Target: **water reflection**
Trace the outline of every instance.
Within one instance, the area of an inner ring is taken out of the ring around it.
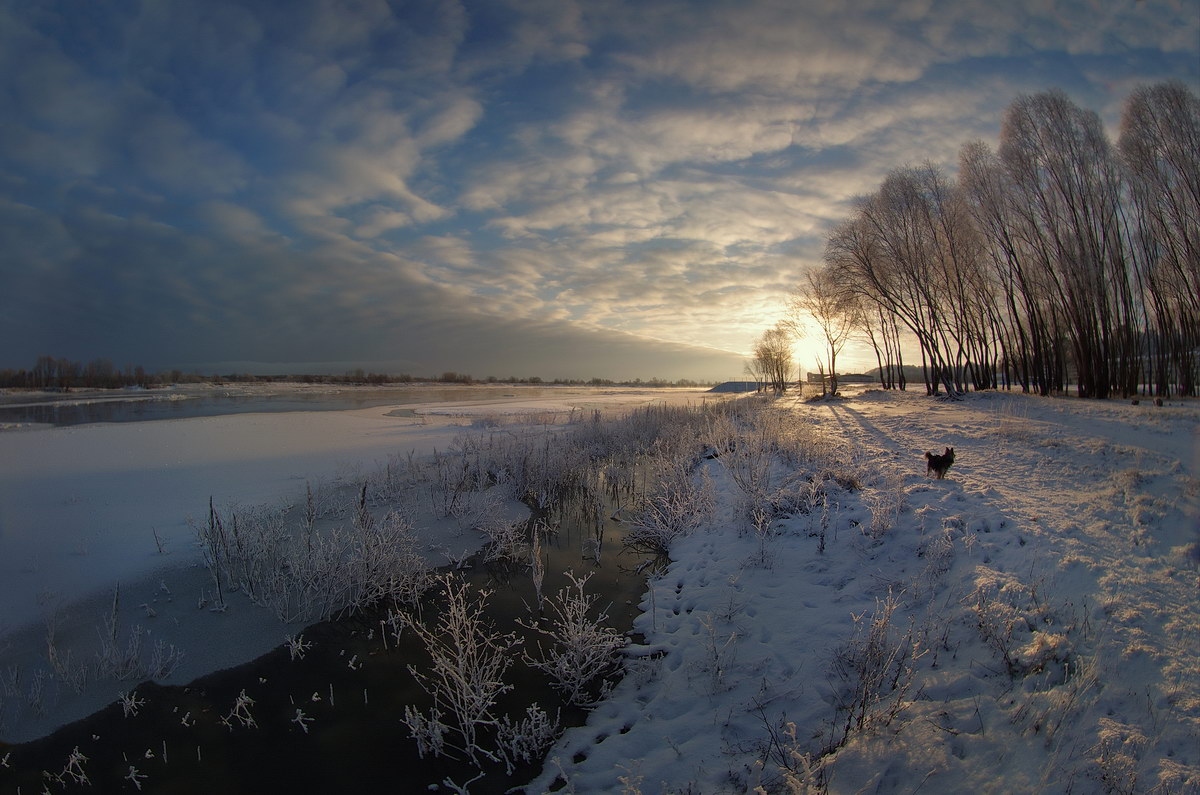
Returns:
[[[179,419],[247,413],[273,413],[303,411],[341,411],[391,405],[407,405],[425,403],[496,400],[513,397],[512,388],[465,387],[448,388],[422,386],[399,388],[350,388],[334,391],[306,392],[299,390],[281,390],[277,392],[193,392],[122,390],[112,393],[67,393],[52,396],[40,395],[34,400],[11,394],[0,405],[0,426],[34,424],[65,426],[96,423],[134,422]],[[537,398],[555,394],[546,389],[530,389],[520,392],[522,397]]]
[[[421,759],[402,716],[407,705],[427,712],[433,701],[410,674],[410,666],[428,666],[428,658],[410,630],[394,637],[390,611],[368,611],[343,619],[308,626],[302,634],[310,649],[296,659],[285,645],[250,663],[198,679],[185,687],[163,687],[147,682],[135,686],[145,705],[136,716],[126,716],[118,703],[41,741],[7,749],[18,762],[10,786],[33,792],[45,783],[41,771],[57,772],[75,748],[88,757],[86,772],[95,791],[129,789],[131,770],[143,776],[148,791],[168,793],[254,793],[291,790],[325,792],[416,792],[442,785],[447,779],[462,785],[480,773],[474,766],[445,759]],[[587,593],[597,595],[610,625],[625,633],[631,628],[645,584],[644,571],[653,558],[623,548],[627,526],[611,518],[619,503],[599,491],[582,488],[573,500],[530,521],[543,530],[540,549],[545,572],[543,591],[548,597],[571,583],[565,572],[588,574]],[[459,573],[471,591],[490,591],[485,615],[498,632],[520,634],[530,652],[541,636],[519,623],[534,618],[537,599],[528,556],[489,562],[481,554]],[[547,677],[515,656],[504,678],[515,687],[497,701],[496,714],[520,719],[534,702],[566,726],[583,724],[587,712],[566,702]],[[506,773],[504,764],[484,762],[485,776],[470,785],[472,793],[502,793],[539,774],[541,759]],[[232,712],[239,697],[250,698],[254,726],[243,725]],[[431,593],[419,608],[429,622],[435,620],[442,603]]]

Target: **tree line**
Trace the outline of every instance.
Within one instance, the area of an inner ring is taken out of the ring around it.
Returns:
[[[31,369],[0,369],[0,388],[52,390],[69,390],[73,388],[111,388],[140,387],[147,388],[171,382],[172,375],[178,375],[172,380],[179,382],[187,378],[182,372],[150,374],[141,366],[126,365],[123,369],[116,367],[110,359],[98,358],[85,363],[48,355],[41,355]]]
[[[978,139],[962,145],[954,178],[930,163],[893,169],[874,193],[857,199],[852,213],[830,233],[821,265],[811,269],[791,297],[791,317],[775,329],[787,329],[801,313],[813,318],[821,329],[828,370],[836,392],[836,357],[853,332],[873,347],[884,388],[904,388],[904,352],[914,340],[928,393],[1013,387],[1047,396],[1074,387],[1081,397],[1196,395],[1200,379],[1200,100],[1183,84],[1175,81],[1137,88],[1125,101],[1117,143],[1110,143],[1099,117],[1057,90],[1017,97],[1005,111],[997,149]]]
[[[155,388],[174,384],[197,383],[286,383],[360,385],[401,385],[421,382],[463,385],[488,384],[645,387],[675,387],[694,388],[713,384],[686,379],[670,380],[656,377],[645,381],[640,378],[624,381],[616,381],[597,377],[586,380],[561,378],[546,380],[538,376],[498,378],[494,376],[478,379],[464,373],[446,371],[437,376],[421,377],[405,373],[394,374],[373,372],[357,368],[340,375],[330,374],[259,375],[244,373],[202,375],[175,369],[152,373],[140,365],[127,365],[120,370],[107,358],[98,358],[85,363],[42,354],[31,369],[0,369],[0,388],[66,391],[79,389]]]

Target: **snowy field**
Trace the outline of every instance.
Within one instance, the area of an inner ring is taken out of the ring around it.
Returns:
[[[646,641],[615,695],[558,743],[533,791],[630,792],[861,792],[1200,793],[1200,537],[1197,477],[1200,405],[1172,400],[1164,407],[980,393],[952,402],[870,389],[849,399],[792,405],[772,436],[795,437],[793,461],[757,458],[753,443],[703,464],[718,506],[710,521],[672,548],[670,569],[653,583],[636,626]],[[944,481],[926,477],[923,451],[955,447],[957,460]]]
[[[528,792],[911,792],[1200,793],[1200,406],[1190,400],[1138,405],[979,392],[956,402],[869,389],[835,400],[805,402],[789,396],[766,411],[716,413],[699,425],[699,448],[710,451],[692,474],[703,521],[671,546],[669,567],[650,582],[627,654],[628,673],[610,697],[556,743]],[[267,612],[248,604],[220,613],[196,609],[205,581],[193,527],[215,505],[303,504],[306,483],[348,488],[392,462],[447,449],[457,435],[489,428],[551,430],[601,409],[662,401],[654,390],[344,411],[237,416],[0,432],[0,675],[18,665],[27,673],[45,664],[48,634],[64,649],[92,638],[119,579],[124,621],[186,651],[167,681],[179,683],[275,647],[286,632]],[[117,686],[108,681],[39,705],[0,734],[6,741],[34,737],[110,702]],[[484,540],[452,522],[421,521],[422,547],[434,563],[458,559]],[[944,481],[928,477],[922,453],[950,446],[957,456]],[[704,393],[672,391],[671,401],[700,405]]]
[[[702,389],[510,389],[498,397],[491,388],[478,391],[487,398],[334,411],[260,413],[54,427],[12,427],[0,431],[0,671],[0,708],[0,740],[29,740],[111,702],[123,685],[106,680],[90,681],[77,694],[48,675],[43,684],[32,677],[47,666],[48,640],[77,667],[94,655],[98,635],[118,588],[122,627],[144,629],[146,657],[156,642],[183,653],[164,682],[177,683],[254,658],[279,644],[295,627],[281,625],[266,611],[245,602],[219,614],[196,607],[212,583],[202,566],[196,528],[207,520],[210,497],[218,510],[303,507],[307,487],[325,494],[352,489],[385,468],[448,450],[463,432],[506,425],[552,429],[597,409],[608,410],[663,403],[698,404],[709,398]],[[416,518],[423,553],[433,566],[456,561],[481,548],[486,536],[430,514]],[[271,385],[259,397],[289,390],[309,396],[325,388]],[[524,505],[504,506],[510,516],[525,513]],[[255,398],[255,389],[241,386],[238,393]]]

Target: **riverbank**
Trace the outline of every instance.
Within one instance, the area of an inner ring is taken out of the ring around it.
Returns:
[[[78,694],[47,677],[39,685],[34,672],[48,668],[47,636],[65,653],[75,647],[73,665],[89,664],[118,586],[120,627],[144,629],[147,658],[157,641],[184,654],[165,682],[176,683],[249,659],[278,644],[296,627],[283,627],[261,608],[247,603],[218,615],[197,606],[208,586],[195,526],[207,522],[209,499],[218,510],[303,507],[307,487],[332,495],[350,491],[379,472],[450,449],[465,431],[506,428],[554,429],[597,409],[615,411],[662,402],[697,403],[706,399],[703,390],[574,390],[540,394],[479,395],[456,402],[430,401],[343,411],[250,413],[155,422],[132,422],[31,429],[0,433],[0,604],[0,669],[23,672],[5,699],[10,717],[0,736],[10,741],[34,738],[113,700],[117,684],[97,680]],[[427,561],[436,566],[461,559],[482,547],[486,536],[428,512],[413,517]]]
[[[545,756],[544,768],[526,792],[791,791],[948,793],[1004,790],[1061,793],[1098,790],[1117,782],[1136,791],[1189,792],[1200,789],[1200,617],[1195,596],[1200,583],[1200,408],[1195,401],[1168,401],[1163,407],[985,392],[949,400],[866,389],[818,402],[753,400],[707,415],[663,449],[678,454],[642,484],[645,499],[627,513],[669,546],[670,565],[651,580],[634,625],[639,641],[626,650],[627,675],[578,728],[568,730]],[[269,733],[291,755],[261,762],[260,775],[298,776],[292,763],[311,740],[300,724],[334,699],[309,687],[275,709]],[[493,439],[511,438],[500,413],[449,407],[438,417]],[[404,704],[380,705],[372,688],[366,721],[344,728],[368,748],[379,720],[396,729]],[[338,704],[368,701],[354,647],[346,646],[344,665],[356,676],[337,679]],[[924,451],[956,451],[945,480],[927,473]],[[368,792],[396,789],[395,770],[378,754],[379,779],[360,779]],[[350,629],[371,637],[370,654],[385,642],[366,624]],[[223,765],[207,755],[225,741],[204,740],[205,769]],[[256,695],[255,678],[239,670],[235,684]],[[236,706],[237,688],[224,687],[220,709]],[[572,549],[599,556],[599,546],[574,540]],[[140,763],[141,774],[161,772],[165,761]],[[620,432],[632,439],[647,435],[633,422]],[[520,607],[532,588],[504,596]],[[119,708],[110,707],[112,726],[124,726]],[[543,442],[527,452],[563,452]],[[543,415],[526,429],[551,428]],[[588,448],[586,431],[570,446]],[[72,747],[59,745],[59,765]]]
[[[188,383],[149,388],[95,389],[74,389],[67,391],[0,389],[0,432],[51,426],[60,427],[85,424],[186,419],[252,413],[283,413],[299,411],[344,411],[384,406],[450,404],[473,405],[483,403],[506,405],[545,401],[552,406],[610,402],[615,396],[618,401],[633,399],[675,401],[678,395],[706,394],[708,390],[670,387],[591,387],[537,384],[447,384],[440,382],[419,382],[394,384],[309,383],[298,381]]]
[[[548,754],[544,772],[526,791],[597,792],[875,792],[955,795],[962,792],[1200,792],[1200,404],[1193,400],[1168,400],[1164,406],[973,392],[958,400],[931,399],[922,394],[856,390],[839,399],[778,402],[775,417],[751,429],[696,473],[712,484],[715,507],[707,521],[671,547],[671,565],[650,587],[635,625],[646,641],[631,652],[631,671],[582,728],[569,730]],[[956,459],[943,480],[927,474],[924,452],[954,447]]]

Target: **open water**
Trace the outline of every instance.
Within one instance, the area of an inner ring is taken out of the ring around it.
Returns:
[[[516,393],[512,387],[451,387],[429,386],[393,387],[348,387],[341,388],[300,389],[219,388],[203,390],[172,389],[150,390],[135,389],[100,392],[25,395],[14,393],[0,397],[0,425],[42,425],[65,426],[84,424],[153,421],[247,413],[310,411],[342,411],[380,406],[498,400],[515,396],[535,398],[559,393],[552,388],[522,387]]]

